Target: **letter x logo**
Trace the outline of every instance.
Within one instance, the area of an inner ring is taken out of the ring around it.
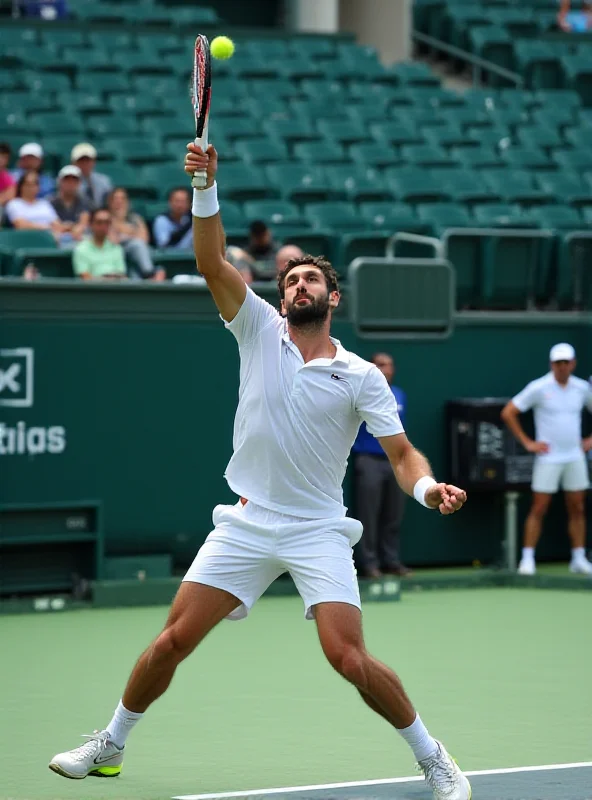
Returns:
[[[33,406],[33,374],[34,352],[32,348],[17,348],[13,349],[0,349],[0,406],[29,407]]]

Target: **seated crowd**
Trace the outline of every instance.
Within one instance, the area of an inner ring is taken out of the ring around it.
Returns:
[[[166,279],[165,270],[154,264],[152,247],[161,250],[192,251],[191,195],[188,188],[180,186],[170,190],[168,198],[168,208],[155,217],[151,229],[141,215],[132,209],[127,190],[122,187],[114,187],[109,176],[96,171],[97,151],[91,143],[80,143],[73,147],[69,163],[60,169],[55,179],[44,168],[44,153],[41,144],[32,141],[19,148],[16,166],[10,170],[11,148],[7,143],[0,143],[0,228],[45,230],[52,234],[58,247],[72,249],[74,274],[83,279],[122,279],[162,281]],[[228,246],[227,257],[240,271],[246,282],[273,280],[289,259],[303,254],[297,245],[280,246],[273,240],[271,232],[264,222],[256,221],[251,224],[248,244],[243,248]],[[25,277],[35,277],[39,274],[29,269]]]

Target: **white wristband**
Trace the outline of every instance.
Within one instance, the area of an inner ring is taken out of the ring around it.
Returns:
[[[219,210],[219,205],[217,193],[217,183],[215,182],[211,187],[201,190],[194,189],[193,193],[192,214],[194,217],[206,218],[214,216]]]
[[[427,504],[425,500],[426,491],[438,482],[430,476],[424,476],[416,482],[413,490],[413,494],[416,501],[425,507],[433,508]]]

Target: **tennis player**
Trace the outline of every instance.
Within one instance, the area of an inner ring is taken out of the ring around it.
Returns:
[[[193,193],[193,234],[196,259],[227,329],[237,339],[240,356],[240,391],[234,426],[233,454],[226,470],[227,483],[240,500],[234,505],[217,505],[213,512],[213,528],[185,576],[174,601],[165,628],[138,660],[110,723],[76,749],[56,755],[48,766],[62,776],[81,779],[88,775],[113,776],[120,774],[127,737],[152,703],[166,691],[177,667],[222,619],[242,619],[277,576],[289,571],[304,602],[306,618],[315,620],[322,649],[333,668],[357,689],[365,703],[392,725],[411,747],[436,800],[470,800],[470,784],[442,745],[429,734],[395,673],[365,651],[358,587],[351,550],[362,534],[362,524],[346,516],[341,486],[351,448],[362,420],[382,445],[402,489],[426,507],[447,515],[458,511],[466,501],[465,491],[434,479],[427,459],[409,443],[401,425],[395,400],[384,376],[374,365],[349,352],[330,333],[331,316],[340,299],[336,273],[326,259],[308,256],[291,260],[278,276],[281,314],[247,287],[238,271],[225,260],[225,237],[219,212],[216,183],[217,153],[211,145],[205,154],[191,143],[184,165],[188,175],[207,168],[207,187]]]

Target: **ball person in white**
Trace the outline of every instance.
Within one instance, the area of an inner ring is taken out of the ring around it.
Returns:
[[[341,487],[350,450],[362,420],[382,445],[402,489],[427,508],[445,515],[456,513],[467,500],[463,489],[434,480],[428,460],[406,439],[388,383],[376,366],[347,351],[330,334],[331,316],[340,299],[336,273],[325,259],[308,256],[290,261],[278,277],[281,313],[248,288],[238,271],[225,260],[225,239],[217,197],[217,153],[211,145],[206,153],[191,143],[184,165],[188,175],[207,169],[206,188],[194,191],[193,226],[195,257],[226,327],[237,340],[240,357],[240,390],[234,426],[233,452],[224,477],[239,499],[236,505],[216,505],[213,514],[213,528],[188,571],[175,598],[165,627],[136,663],[112,720],[77,749],[54,756],[49,768],[69,778],[119,774],[127,736],[152,703],[165,692],[178,666],[221,620],[244,618],[265,589],[282,573],[289,571],[303,600],[306,619],[314,619],[323,652],[334,669],[357,689],[366,704],[390,723],[410,745],[436,800],[470,800],[471,785],[441,743],[430,736],[395,673],[368,653],[364,644],[359,592],[351,550],[362,534],[362,524],[346,516]]]
[[[514,435],[528,451],[535,454],[532,482],[532,502],[530,511],[525,523],[522,554],[518,570],[521,575],[534,575],[536,571],[535,549],[541,534],[543,521],[553,496],[561,487],[564,491],[568,520],[568,531],[572,548],[570,571],[592,575],[592,565],[585,555],[586,528],[585,507],[585,494],[589,487],[588,468],[585,455],[592,447],[592,436],[582,440],[582,413],[585,407],[592,413],[592,387],[588,382],[573,375],[576,364],[575,350],[570,343],[558,343],[550,349],[550,372],[531,382],[504,407],[501,417]],[[533,408],[536,440],[527,436],[519,420],[520,414]]]

